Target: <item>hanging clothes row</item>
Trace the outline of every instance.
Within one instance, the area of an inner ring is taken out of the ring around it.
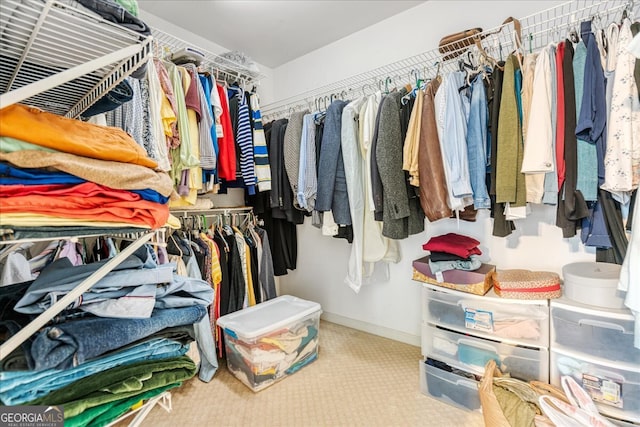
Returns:
[[[209,315],[220,355],[224,354],[221,331],[215,329],[215,323],[219,317],[268,300],[277,296],[273,271],[273,264],[268,233],[256,224],[251,213],[237,213],[222,214],[186,215],[180,217],[182,228],[171,235],[166,243],[169,260],[176,263],[178,274],[207,281],[215,292],[215,302],[209,306]],[[210,227],[206,224],[209,220],[214,220]]]
[[[351,102],[336,100],[323,112],[294,112],[289,119],[281,119],[266,125],[268,129],[273,188],[270,203],[274,218],[278,216],[294,224],[303,222],[305,216],[311,216],[313,225],[322,229],[323,235],[343,238],[353,244],[346,281],[356,292],[373,275],[376,263],[397,262],[401,259],[397,240],[424,231],[424,215],[419,208],[416,190],[409,187],[406,175],[402,168],[402,142],[408,126],[410,105],[399,102],[406,91],[398,91],[384,96],[380,93]],[[388,277],[388,268],[380,273]]]
[[[229,84],[225,81],[217,81],[213,71],[199,68],[196,63],[184,62],[183,56],[171,61],[157,57],[149,60],[141,79],[129,78],[121,84],[123,96],[109,111],[99,108],[91,108],[83,115],[93,122],[121,128],[128,132],[158,165],[160,169],[169,173],[179,198],[171,200],[170,207],[187,207],[196,205],[198,194],[225,192],[227,187],[242,187],[250,194],[270,189],[270,178],[268,158],[262,126],[258,97],[254,90],[250,92],[238,83]]]
[[[640,180],[640,124],[636,59],[628,49],[633,37],[633,27],[628,17],[597,30],[590,22],[583,22],[579,35],[547,45],[539,52],[525,52],[520,45],[505,60],[490,58],[484,49],[478,59],[468,56],[459,60],[460,69],[403,87],[350,100],[335,99],[324,111],[293,111],[289,117],[266,124],[273,185],[269,204],[262,205],[293,224],[303,223],[305,215],[326,235],[347,238],[353,245],[346,281],[356,292],[371,274],[376,261],[399,261],[397,241],[424,230],[424,216],[431,222],[447,218],[475,221],[478,209],[489,209],[494,220],[493,234],[504,238],[513,232],[517,220],[527,218],[531,204],[556,205],[558,225],[566,238],[574,236],[580,228],[584,244],[597,247],[599,260],[621,263],[626,247],[622,216]]]

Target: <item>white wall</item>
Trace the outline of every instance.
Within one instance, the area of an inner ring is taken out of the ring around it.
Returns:
[[[485,259],[501,268],[527,268],[560,272],[563,265],[575,261],[595,260],[594,252],[585,250],[577,238],[563,240],[561,230],[555,227],[555,207],[534,206],[532,215],[527,220],[516,222],[517,230],[507,238],[492,237],[492,221],[486,212],[481,212],[477,222],[469,223],[444,220],[426,225],[426,231],[401,242],[402,262],[391,266],[391,280],[372,284],[362,288],[359,294],[354,293],[343,281],[351,246],[344,240],[321,236],[320,232],[308,223],[298,228],[298,258],[297,269],[279,280],[281,292],[320,302],[327,319],[375,333],[415,344],[419,343],[421,317],[420,308],[420,285],[411,280],[412,261],[425,255],[421,245],[432,236],[454,231],[479,238]],[[430,1],[425,3],[274,69],[274,94],[280,99],[336,81],[436,47],[439,39],[444,35],[468,28],[479,26],[489,29],[499,25],[507,16],[522,17],[553,6],[560,2],[542,1]]]

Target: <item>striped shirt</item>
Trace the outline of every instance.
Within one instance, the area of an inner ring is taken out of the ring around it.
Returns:
[[[255,188],[257,181],[254,165],[254,161],[252,132],[249,114],[249,109],[243,91],[240,95],[240,102],[238,108],[238,119],[236,137],[236,142],[240,150],[240,169],[244,183],[250,195],[255,194]]]
[[[253,147],[255,171],[257,180],[258,190],[260,192],[271,190],[271,173],[267,146],[262,122],[260,109],[257,95],[250,96],[250,102],[253,118]]]

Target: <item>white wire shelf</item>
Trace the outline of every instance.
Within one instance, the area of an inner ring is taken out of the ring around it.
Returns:
[[[76,117],[114,87],[146,61],[150,52],[151,37],[147,37],[114,23],[106,21],[97,15],[74,8],[58,0],[1,0],[0,5],[0,108],[19,102],[35,106],[44,110],[69,117]]]
[[[368,88],[373,90],[384,89],[385,82],[389,82],[390,87],[400,86],[410,82],[415,82],[417,73],[424,79],[435,76],[438,71],[448,72],[458,68],[458,60],[470,52],[478,59],[479,52],[472,36],[460,41],[443,46],[444,54],[436,48],[311,90],[264,105],[262,111],[265,120],[288,116],[293,110],[310,109],[318,109],[317,101],[321,100],[324,105],[328,105],[334,98],[349,99],[363,95]],[[620,19],[626,9],[632,18],[638,15],[638,6],[632,0],[572,0],[519,19],[522,27],[522,46],[527,51],[535,51],[568,35],[573,28],[579,33],[579,23],[585,20],[594,19],[594,26],[600,28],[616,19]],[[504,59],[514,50],[514,24],[510,23],[483,32],[478,36],[486,53],[497,60]],[[454,58],[443,60],[444,56]]]
[[[155,57],[163,57],[168,53],[174,53],[186,48],[192,48],[204,55],[204,60],[200,67],[216,75],[216,79],[221,79],[229,81],[243,80],[246,82],[258,82],[266,76],[257,70],[253,70],[244,65],[222,56],[208,51],[160,30],[153,28],[152,33],[154,40]]]

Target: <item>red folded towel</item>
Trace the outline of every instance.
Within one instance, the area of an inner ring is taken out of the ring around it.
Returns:
[[[433,237],[426,243],[422,245],[424,250],[440,252],[444,252],[457,255],[466,258],[472,255],[478,255],[483,254],[477,246],[481,243],[480,242],[470,237],[461,235],[454,233],[449,233],[447,234]]]

